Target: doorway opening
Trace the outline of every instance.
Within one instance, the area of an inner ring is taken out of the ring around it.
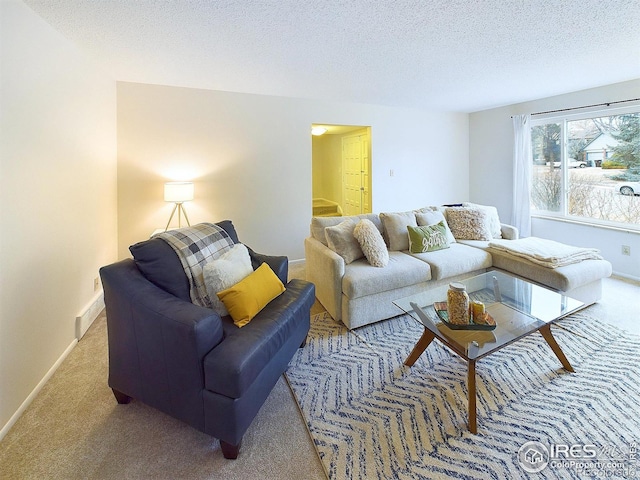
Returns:
[[[371,165],[371,126],[312,124],[312,186],[313,216],[331,216],[354,215],[372,212]]]

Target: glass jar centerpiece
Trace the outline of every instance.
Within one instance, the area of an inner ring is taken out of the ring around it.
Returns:
[[[447,295],[447,306],[449,322],[456,325],[467,325],[470,323],[469,304],[469,297],[466,291],[466,287],[463,283],[453,282],[449,284],[449,289]]]

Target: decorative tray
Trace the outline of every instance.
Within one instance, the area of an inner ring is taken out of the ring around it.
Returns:
[[[470,324],[454,324],[449,322],[447,307],[447,302],[434,302],[434,308],[441,321],[449,328],[453,330],[480,330],[485,331],[494,330],[496,327],[496,323],[492,316],[487,312],[485,312],[485,323],[474,323],[472,319]]]

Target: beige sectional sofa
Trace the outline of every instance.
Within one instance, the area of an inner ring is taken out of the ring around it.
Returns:
[[[350,217],[312,217],[311,235],[305,239],[306,272],[307,280],[315,284],[317,298],[335,320],[340,320],[350,329],[399,315],[399,311],[392,301],[431,288],[482,273],[493,268],[502,269],[557,290],[564,292],[589,304],[598,300],[601,295],[601,279],[611,274],[611,265],[604,260],[589,260],[557,269],[545,268],[522,259],[498,252],[489,246],[489,240],[496,237],[508,240],[518,239],[518,230],[512,226],[500,223],[495,208],[472,204],[464,204],[466,208],[487,210],[491,217],[492,236],[479,240],[457,238],[447,248],[423,253],[411,253],[406,246],[397,240],[401,234],[402,218],[410,218],[410,213],[418,215],[426,211],[440,211],[447,220],[449,207],[426,207],[412,212],[402,212],[398,214],[367,214]],[[356,223],[363,219],[371,220],[382,236],[388,249],[389,260],[385,267],[373,267],[365,257],[348,262],[339,254],[330,248],[327,239],[326,228],[334,227],[349,219]]]

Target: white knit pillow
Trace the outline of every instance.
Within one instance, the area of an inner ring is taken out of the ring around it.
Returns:
[[[378,267],[382,267],[386,266],[389,260],[389,256],[385,242],[378,228],[369,220],[363,219],[355,226],[353,234],[360,246],[369,263],[373,266]]]
[[[219,258],[205,264],[202,270],[206,289],[209,297],[212,303],[212,308],[221,316],[229,315],[227,309],[217,296],[217,293],[231,287],[242,280],[253,272],[250,256],[247,247],[242,244],[235,244],[231,249],[226,252]]]

